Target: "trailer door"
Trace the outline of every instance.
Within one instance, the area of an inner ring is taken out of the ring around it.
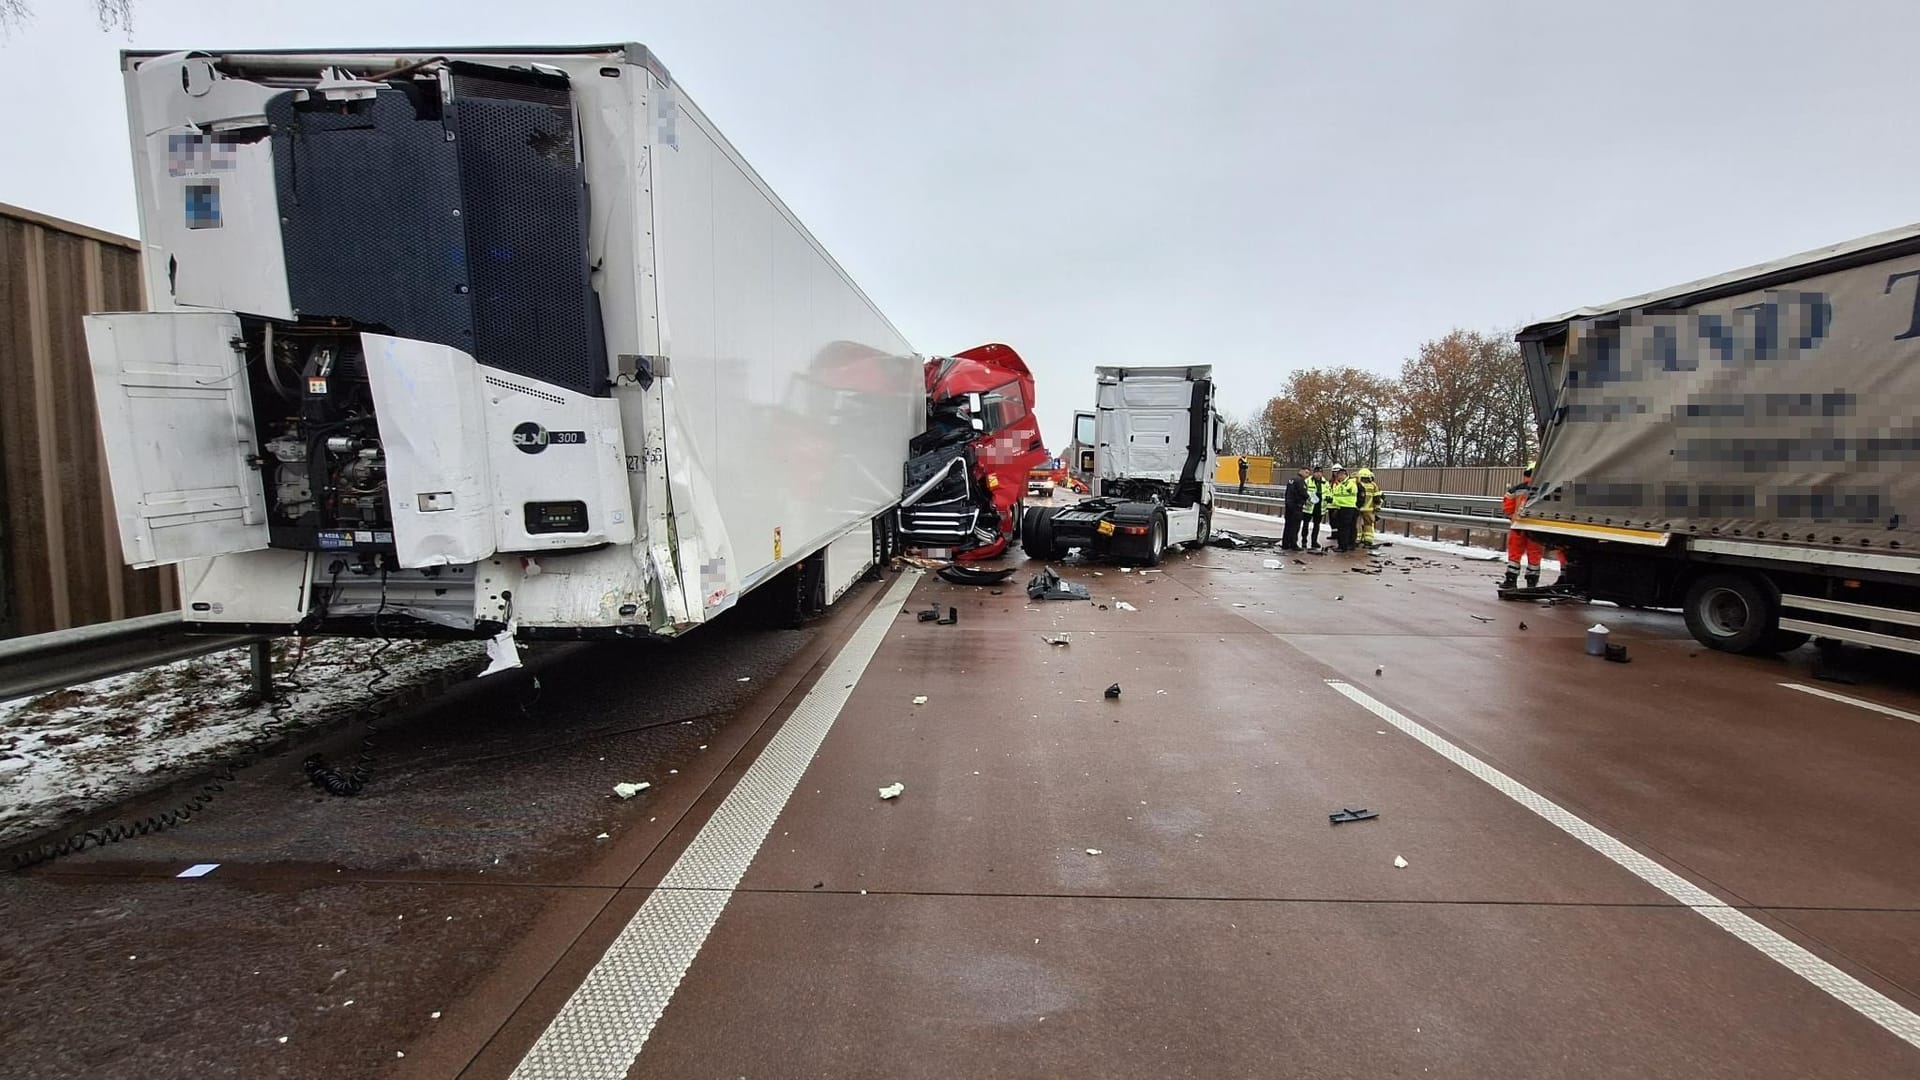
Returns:
[[[256,437],[238,317],[224,312],[138,312],[86,316],[84,327],[124,557],[131,566],[150,567],[196,558],[267,548],[269,540],[263,481],[256,464]]]

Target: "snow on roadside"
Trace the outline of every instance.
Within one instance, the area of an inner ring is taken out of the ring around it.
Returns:
[[[320,638],[301,644],[288,640],[275,641],[275,681],[283,700],[268,705],[249,702],[248,651],[240,649],[198,657],[37,696],[0,703],[0,844],[9,843],[232,759],[284,735],[318,728],[381,696],[478,666],[484,659],[483,643]],[[375,652],[379,666],[390,674],[374,689]]]
[[[1502,549],[1471,546],[1452,541],[1436,541],[1421,537],[1405,536],[1384,531],[1378,534],[1386,545],[1447,552],[1472,561],[1503,561],[1505,556]],[[1270,524],[1277,524],[1280,520],[1276,516],[1226,509],[1216,510],[1215,519],[1229,515]],[[1547,559],[1542,562],[1543,570],[1558,572],[1560,567],[1556,560]]]

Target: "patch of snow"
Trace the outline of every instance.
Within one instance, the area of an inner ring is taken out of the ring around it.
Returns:
[[[249,701],[250,675],[247,649],[230,650],[0,704],[0,843],[16,840],[116,804],[142,792],[189,776],[280,738],[321,727],[377,699],[478,665],[483,655],[482,642],[385,641],[353,638],[318,638],[300,645],[291,639],[275,642],[275,671],[282,701],[258,704]],[[376,692],[372,687],[374,653],[382,649],[377,662],[389,673]]]

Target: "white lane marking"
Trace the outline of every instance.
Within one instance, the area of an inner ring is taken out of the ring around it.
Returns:
[[[1868,700],[1855,698],[1805,685],[1784,682],[1777,685],[1782,687],[1841,703],[1847,704],[1914,722],[1920,723],[1920,714],[1905,711]]]
[[[1916,1048],[1920,1048],[1920,1016],[1606,833],[1413,720],[1343,681],[1326,680],[1329,686],[1570,835]]]
[[[902,574],[884,596],[690,844],[514,1070],[515,1080],[619,1080],[628,1073],[764,840],[907,599],[918,574]]]

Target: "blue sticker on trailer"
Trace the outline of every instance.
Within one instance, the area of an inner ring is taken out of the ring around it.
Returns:
[[[221,228],[219,186],[217,180],[184,184],[184,210],[186,227],[191,230]]]

